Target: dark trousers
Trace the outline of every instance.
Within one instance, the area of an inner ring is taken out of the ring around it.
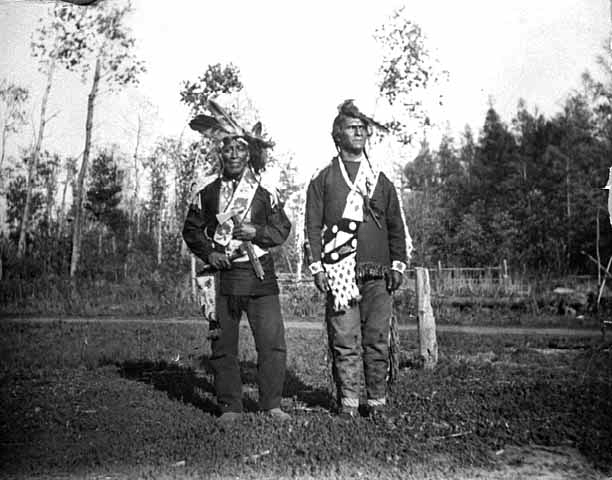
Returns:
[[[259,391],[259,407],[264,410],[280,407],[286,367],[286,344],[278,294],[262,296],[219,296],[217,303],[218,315],[221,331],[220,337],[212,342],[212,356],[211,361],[215,375],[215,387],[218,403],[222,412],[242,412],[242,386],[238,356],[239,326],[242,311],[246,312],[255,343],[257,354],[257,379]]]
[[[359,400],[362,365],[365,379],[367,398],[373,400],[385,399],[386,393],[386,379],[388,367],[388,350],[390,319],[392,312],[392,299],[386,288],[385,280],[369,280],[360,287],[362,298],[359,303],[342,312],[333,312],[333,298],[327,298],[326,319],[329,338],[334,360],[333,369],[334,376],[343,405],[356,406]]]

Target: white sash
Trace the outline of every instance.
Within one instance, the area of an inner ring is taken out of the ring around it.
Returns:
[[[234,192],[232,192],[231,182],[221,182],[219,197],[219,212],[218,219],[223,219],[217,227],[213,238],[215,242],[225,247],[227,255],[231,257],[236,250],[243,244],[241,240],[232,239],[233,230],[235,225],[234,221],[232,217],[236,217],[239,223],[250,219],[251,205],[259,183],[253,171],[247,167]],[[260,257],[267,252],[256,245],[253,245],[257,256]],[[243,255],[233,261],[248,261],[248,255]]]

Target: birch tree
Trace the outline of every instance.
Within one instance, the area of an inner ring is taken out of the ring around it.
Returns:
[[[134,56],[133,50],[135,42],[125,21],[130,5],[124,2],[107,0],[88,7],[55,5],[53,13],[58,25],[60,51],[58,58],[68,70],[80,73],[82,80],[90,82],[90,89],[87,100],[87,109],[84,146],[81,164],[79,170],[75,195],[75,218],[73,223],[72,248],[70,267],[70,277],[74,278],[78,269],[82,234],[84,193],[92,141],[92,132],[96,101],[103,87],[110,91],[138,82],[138,77],[144,70],[144,64]]]
[[[3,78],[0,82],[0,121],[2,121],[0,147],[0,171],[1,173],[6,155],[6,145],[8,137],[12,133],[17,133],[27,122],[25,107],[29,99],[29,92],[26,88],[10,82]]]
[[[66,198],[68,190],[68,186],[73,184],[77,171],[77,159],[70,157],[64,159],[63,166],[65,176],[62,185],[61,203],[60,204],[58,214],[58,226],[56,236],[56,240],[58,240],[63,236],[64,230],[64,226],[66,219]]]
[[[49,120],[47,116],[47,105],[52,86],[57,60],[64,55],[62,38],[71,35],[70,31],[66,29],[66,26],[57,15],[58,7],[52,10],[47,21],[41,19],[41,25],[36,31],[32,40],[31,47],[32,56],[39,59],[39,70],[45,75],[46,81],[41,102],[39,124],[35,143],[28,164],[28,170],[26,190],[26,198],[22,216],[17,251],[18,257],[23,257],[25,250],[25,241],[29,226],[32,196],[32,192],[43,142],[45,128]]]
[[[409,19],[406,10],[402,7],[394,12],[387,22],[376,31],[375,37],[382,49],[382,60],[379,68],[378,83],[380,95],[393,107],[394,119],[389,125],[402,143],[407,144],[412,142],[415,133],[431,124],[430,111],[433,105],[442,105],[442,94],[434,92],[432,86],[445,79],[446,73],[438,65],[427,46],[425,37],[419,25]]]
[[[7,140],[10,134],[16,133],[27,123],[25,107],[29,98],[29,91],[25,88],[4,79],[0,81],[0,120],[2,123],[1,127],[0,152],[0,232],[5,233],[6,227],[6,207],[5,176],[3,170],[6,153],[6,148]]]
[[[162,261],[164,217],[168,196],[168,182],[167,177],[169,170],[170,162],[168,156],[168,144],[173,142],[166,140],[162,140],[151,157],[147,158],[146,165],[150,170],[150,189],[151,193],[150,206],[156,225],[155,231],[156,235],[156,263],[161,266]]]

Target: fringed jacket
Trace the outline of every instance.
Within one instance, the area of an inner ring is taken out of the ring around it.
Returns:
[[[405,224],[396,190],[392,182],[381,171],[369,202],[370,208],[364,212],[364,220],[357,229],[356,272],[357,281],[369,278],[381,278],[391,267],[403,271],[407,262],[406,235]],[[322,231],[327,231],[340,222],[350,189],[345,180],[340,169],[338,156],[330,164],[313,177],[308,187],[305,214],[305,238],[310,247],[311,255],[306,261],[312,266],[324,260],[322,253]],[[395,268],[399,263],[403,264],[399,268]]]

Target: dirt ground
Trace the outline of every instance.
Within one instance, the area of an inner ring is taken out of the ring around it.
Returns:
[[[451,476],[448,480],[473,480],[477,479],[498,480],[610,480],[612,477],[605,476],[593,469],[585,458],[575,449],[567,447],[552,447],[532,446],[530,447],[511,447],[495,453],[499,458],[499,468],[493,471],[477,469],[473,471],[460,473],[456,476]]]
[[[584,337],[601,336],[601,330],[597,329],[540,327],[480,326],[452,325],[437,325],[436,330],[442,332],[470,333],[479,334],[496,334],[503,333],[515,335],[531,335],[579,336]],[[106,322],[160,324],[199,324],[203,321],[199,318],[151,318],[103,317],[16,317],[6,316],[1,320],[13,322],[17,321],[39,323],[47,323],[54,322],[77,323]],[[322,329],[322,321],[294,320],[289,320],[284,322],[286,328],[311,329]],[[417,330],[417,324],[409,324],[407,325],[399,325],[399,330]]]

